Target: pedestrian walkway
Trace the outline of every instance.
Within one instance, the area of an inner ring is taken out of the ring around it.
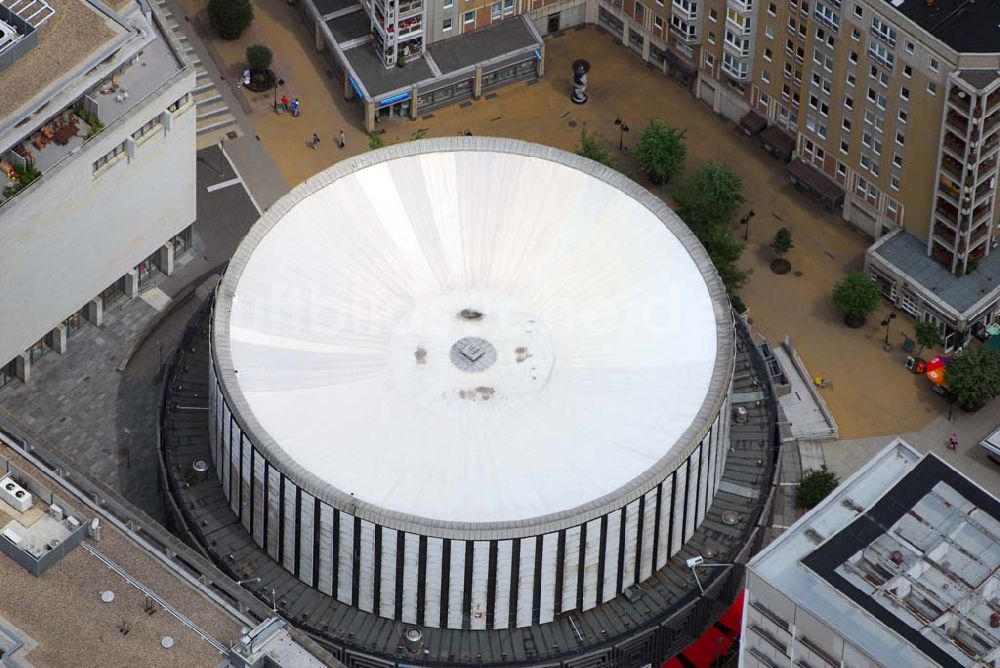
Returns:
[[[193,92],[197,110],[197,146],[199,150],[216,144],[222,139],[231,140],[243,135],[243,131],[206,68],[191,42],[189,36],[182,30],[166,0],[150,0],[165,16],[167,24],[182,46],[186,58],[196,68],[196,87]]]
[[[974,413],[967,413],[955,407],[950,421],[947,414],[937,417],[921,431],[898,435],[921,452],[932,452],[993,494],[1000,497],[1000,464],[990,460],[977,443],[1000,424],[1000,397]],[[843,479],[852,474],[895,438],[895,434],[881,436],[824,443],[822,447],[826,465]],[[957,450],[953,451],[946,447],[947,441],[953,433],[958,435],[959,443]]]

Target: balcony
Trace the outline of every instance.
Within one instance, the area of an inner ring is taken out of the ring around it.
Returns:
[[[952,248],[954,247],[957,239],[956,234],[944,226],[936,223],[933,229],[933,236],[940,241],[942,245]]]
[[[974,193],[975,200],[978,202],[982,199],[991,195],[995,189],[995,187],[991,187],[990,180],[984,179],[976,189]]]
[[[963,160],[965,156],[966,144],[964,140],[950,131],[945,131],[944,145],[958,160]]]
[[[987,97],[986,102],[987,116],[1000,109],[1000,90],[995,91]]]
[[[727,0],[727,6],[740,13],[752,13],[754,9],[754,4],[753,0]]]
[[[970,105],[972,98],[968,93],[957,86],[952,86],[948,98],[948,102],[954,106],[958,110],[966,114],[969,114],[971,107]]]
[[[694,44],[698,42],[698,38],[697,34],[688,34],[671,23],[669,30],[670,34],[674,35],[677,40],[686,44]]]
[[[937,204],[935,207],[935,211],[942,216],[945,220],[952,221],[957,221],[959,212],[956,206],[952,205],[944,198],[939,195],[937,199]]]
[[[993,135],[982,145],[980,153],[981,156],[987,156],[1000,145],[1000,135]]]
[[[957,112],[951,109],[946,116],[946,121],[950,126],[954,128],[963,136],[967,135],[969,123],[967,119]]]
[[[698,20],[698,13],[696,3],[692,8],[692,3],[684,4],[680,2],[672,2],[670,11],[686,21],[694,22]]]
[[[990,216],[992,200],[987,199],[975,208],[972,213],[972,226],[975,227]]]
[[[948,155],[944,155],[941,162],[942,170],[956,182],[961,182],[963,175],[962,164],[957,160]]]
[[[994,156],[979,164],[978,169],[978,179],[981,181],[991,176],[996,167],[997,159],[995,155]]]

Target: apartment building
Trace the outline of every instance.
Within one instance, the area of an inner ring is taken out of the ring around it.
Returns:
[[[922,455],[898,438],[748,563],[740,653],[741,668],[842,667],[966,668],[995,666],[1000,654],[1000,614],[995,606],[1000,570],[1000,500],[934,455]]]
[[[157,273],[172,273],[175,255],[189,247],[195,214],[195,112],[192,94],[196,75],[158,13],[146,3],[133,0],[1,0],[0,5],[0,313],[0,386],[16,378],[28,381],[32,364],[49,352],[63,353],[81,327],[102,324],[103,314],[114,302],[132,297]]]

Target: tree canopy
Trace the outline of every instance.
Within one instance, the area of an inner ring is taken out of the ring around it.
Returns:
[[[686,159],[687,151],[685,140],[686,132],[657,120],[653,120],[637,133],[637,143],[632,152],[639,166],[655,183],[665,183],[682,170]]]
[[[1000,395],[1000,353],[983,346],[969,346],[951,360],[950,364],[945,369],[945,383],[954,396],[957,403],[965,410],[977,410],[982,407],[991,399]]]
[[[220,37],[226,40],[237,40],[253,21],[253,9],[249,0],[208,0],[207,11],[210,23]]]
[[[588,133],[585,128],[581,132],[580,142],[575,149],[576,154],[595,161],[613,169],[618,169],[618,165],[611,146],[610,142],[598,132],[594,132]]]
[[[862,272],[852,272],[839,281],[834,287],[832,297],[834,303],[844,314],[846,318],[863,319],[872,313],[878,305],[880,294],[878,287],[869,277]]]

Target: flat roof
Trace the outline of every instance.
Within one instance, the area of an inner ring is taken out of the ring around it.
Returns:
[[[362,37],[369,36],[371,29],[371,21],[367,14],[363,11],[359,7],[357,11],[346,13],[331,19],[326,22],[330,29],[335,39],[338,43],[347,42]]]
[[[1000,289],[1000,253],[994,252],[983,258],[974,272],[963,276],[956,276],[927,255],[927,243],[907,231],[901,230],[876,244],[870,252],[894,266],[907,275],[910,281],[920,285],[938,297],[960,314],[965,313],[981,300]]]
[[[626,180],[572,155],[531,144],[486,138],[452,139],[403,144],[364,163],[321,174],[280,203],[250,233],[233,258],[224,281],[224,293],[234,295],[223,337],[236,374],[227,389],[240,392],[249,409],[241,415],[253,432],[254,419],[274,444],[263,444],[267,458],[281,452],[323,484],[381,508],[445,522],[492,522],[526,520],[572,510],[608,495],[672,461],[692,443],[688,430],[706,429],[719,391],[714,371],[728,313],[718,309],[708,281],[719,281],[695,239],[675,214]]]
[[[87,539],[38,578],[7,557],[0,554],[0,578],[3,594],[0,598],[0,637],[12,634],[38,643],[36,647],[27,646],[11,658],[38,666],[86,665],[130,665],[168,668],[179,665],[202,666],[216,665],[223,659],[218,650],[158,605],[155,615],[144,611],[145,596],[84,548],[90,546],[116,563],[215,638],[226,644],[239,636],[241,623],[162,565],[152,554],[139,547],[110,523],[104,521],[100,543]],[[5,446],[0,444],[0,455],[56,493],[67,511],[89,523],[92,514],[50,478]],[[114,601],[106,604],[100,599],[102,591],[114,591]],[[170,650],[161,647],[161,639],[168,635],[175,640]],[[128,625],[128,635],[119,630],[123,623]]]
[[[124,26],[101,12],[88,0],[46,0],[56,13],[39,28],[39,45],[20,58],[11,66],[0,74],[0,120],[16,111],[33,99],[43,100],[50,93],[50,87],[63,77],[72,73],[116,38],[129,34]]]
[[[995,662],[1000,644],[1000,631],[989,627],[989,601],[1000,584],[1000,501],[932,454],[923,456],[899,438],[751,561],[748,568],[878,662],[888,665],[963,667],[978,661]]]
[[[361,81],[369,95],[373,98],[398,89],[410,86],[424,80],[432,78],[434,74],[427,62],[422,58],[409,62],[403,67],[395,67],[387,68],[371,43],[366,43],[345,51],[344,55]]]
[[[540,46],[535,37],[524,21],[515,19],[502,21],[489,27],[461,36],[434,43],[428,46],[428,50],[444,75],[486,61],[501,57],[511,52],[534,46],[536,49]]]
[[[893,10],[898,11],[929,33],[960,53],[1000,53],[1000,3],[987,0],[935,0],[931,3],[926,0],[885,0],[889,13]]]

